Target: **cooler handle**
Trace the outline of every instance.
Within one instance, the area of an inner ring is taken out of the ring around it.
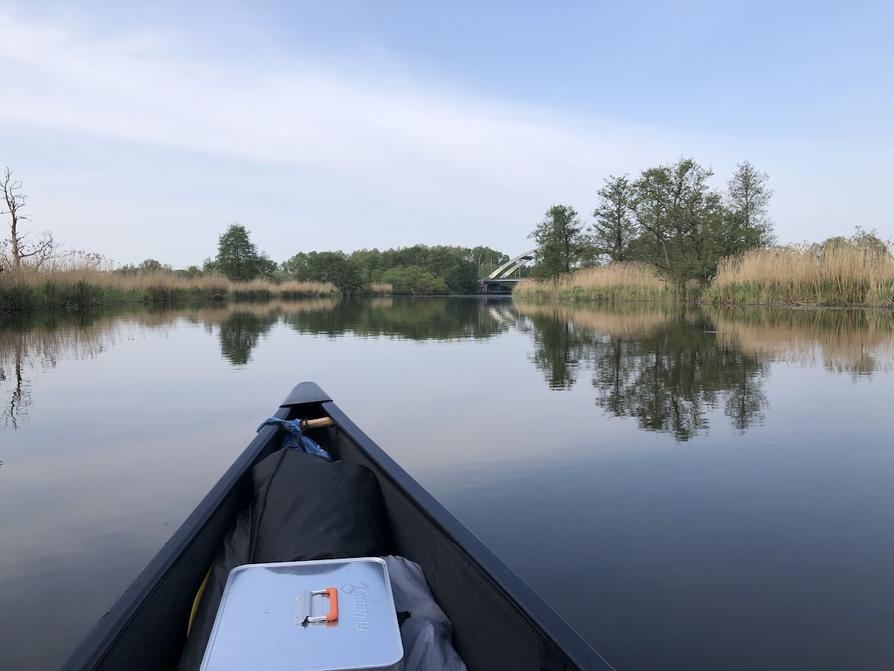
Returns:
[[[325,623],[330,623],[338,621],[338,590],[334,587],[326,587],[325,589],[319,590],[312,590],[305,592],[303,596],[298,599],[298,623],[303,626],[310,624]],[[311,616],[313,596],[323,597],[329,599],[329,612],[325,615]]]

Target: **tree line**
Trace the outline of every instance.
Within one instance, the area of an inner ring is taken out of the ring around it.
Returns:
[[[139,264],[122,266],[116,272],[127,274],[170,272],[189,278],[207,274],[220,274],[238,283],[260,278],[276,281],[292,280],[331,283],[344,293],[352,294],[363,293],[376,283],[390,284],[392,292],[398,294],[461,294],[478,292],[478,279],[509,259],[506,254],[483,246],[474,247],[417,245],[395,249],[360,249],[349,254],[342,251],[322,251],[300,252],[278,264],[258,250],[246,227],[234,223],[219,237],[216,256],[205,260],[203,265],[176,270],[154,259],[148,259]]]
[[[577,268],[612,262],[634,261],[654,264],[669,277],[681,283],[692,280],[705,284],[714,276],[720,258],[772,243],[773,235],[769,206],[772,192],[768,184],[768,176],[747,162],[740,163],[722,193],[709,185],[713,172],[690,158],[683,158],[674,163],[645,169],[637,176],[624,175],[607,177],[598,192],[591,226],[585,226],[574,208],[563,204],[553,205],[531,234],[537,245],[535,273],[542,277],[554,279]]]

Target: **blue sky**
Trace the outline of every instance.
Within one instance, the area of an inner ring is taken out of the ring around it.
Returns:
[[[772,212],[780,242],[818,239],[864,226],[894,238],[894,220],[886,203],[894,138],[894,3],[595,3],[365,3],[191,3],[186,10],[174,4],[33,2],[0,4],[0,65],[5,73],[0,108],[0,165],[10,165],[26,183],[34,227],[50,229],[71,248],[96,250],[124,263],[151,256],[182,266],[213,254],[216,236],[232,220],[249,226],[260,247],[279,261],[299,250],[405,245],[415,243],[487,244],[513,253],[528,246],[526,235],[550,204],[566,201],[589,219],[602,178],[690,155],[713,168],[720,188],[738,161],[748,160],[769,173],[775,193]]]

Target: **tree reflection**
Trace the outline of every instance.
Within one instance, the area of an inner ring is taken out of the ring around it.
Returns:
[[[278,311],[272,311],[265,314],[258,314],[246,311],[235,311],[220,322],[219,331],[219,339],[222,356],[234,365],[239,366],[245,365],[249,362],[252,352],[257,345],[262,336],[266,335],[279,319],[280,315]]]
[[[762,418],[768,403],[761,383],[768,367],[765,362],[718,340],[714,325],[706,315],[681,309],[674,311],[660,309],[628,315],[616,308],[583,310],[528,308],[520,306],[521,313],[528,315],[534,331],[534,363],[543,372],[549,387],[566,390],[574,385],[580,368],[585,365],[592,369],[592,384],[597,393],[596,404],[614,416],[635,418],[643,430],[671,433],[677,440],[684,441],[707,431],[709,411],[721,405],[737,430],[744,431]]]
[[[831,374],[850,374],[856,381],[894,367],[894,313],[884,311],[810,310],[709,310],[641,305],[570,307],[566,305],[531,305],[503,300],[440,298],[387,298],[347,300],[324,299],[220,305],[197,309],[157,311],[138,306],[107,312],[66,312],[15,319],[6,316],[0,324],[0,427],[18,428],[27,418],[32,405],[32,383],[35,371],[55,367],[58,361],[99,356],[123,332],[127,338],[133,328],[165,330],[180,319],[203,326],[224,360],[235,366],[249,365],[254,351],[279,321],[301,334],[405,339],[415,341],[485,340],[512,329],[530,336],[533,346],[529,357],[551,389],[568,390],[590,374],[597,406],[613,416],[634,418],[644,430],[666,432],[683,441],[708,431],[711,418],[722,412],[736,430],[743,432],[760,422],[769,405],[763,382],[773,361],[819,364]]]
[[[54,368],[61,354],[72,353],[80,358],[91,357],[103,350],[104,342],[114,335],[108,325],[97,324],[99,315],[91,310],[77,313],[63,313],[33,317],[17,315],[12,317],[7,316],[0,327],[0,427],[16,429],[27,419],[32,403],[30,375],[36,370]]]
[[[708,411],[723,402],[727,412],[737,429],[744,431],[763,416],[767,400],[760,385],[767,366],[760,360],[718,343],[712,324],[703,318],[690,319],[683,312],[678,317],[654,332],[637,339],[625,338],[594,338],[592,351],[593,385],[597,392],[596,404],[614,415],[635,417],[642,429],[672,433],[677,440],[684,441],[708,430]]]
[[[576,328],[573,322],[558,318],[554,315],[540,313],[532,317],[534,352],[531,359],[537,368],[543,372],[550,389],[570,389],[576,381],[577,371],[592,345],[590,339]]]
[[[507,329],[513,318],[510,310],[506,312],[507,321],[501,320],[500,309],[488,309],[492,304],[472,299],[416,298],[396,297],[367,300],[361,299],[344,299],[328,309],[293,313],[284,312],[283,320],[299,333],[338,335],[350,334],[362,337],[390,336],[412,340],[487,339]],[[509,306],[505,300],[502,305]]]
[[[31,403],[30,391],[24,378],[24,346],[20,338],[10,346],[0,353],[0,388],[8,393],[8,399],[0,413],[0,426],[17,429],[21,420],[27,415],[27,411]],[[9,357],[9,361],[5,361],[6,357]]]

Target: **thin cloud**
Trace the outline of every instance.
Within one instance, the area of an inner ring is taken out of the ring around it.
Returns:
[[[799,191],[790,158],[817,152],[817,147],[771,145],[761,140],[693,135],[660,128],[637,126],[494,100],[447,89],[405,75],[375,78],[375,68],[364,68],[362,74],[326,69],[299,56],[265,56],[255,63],[246,52],[237,57],[209,59],[182,49],[189,36],[164,33],[100,37],[84,23],[39,21],[0,8],[5,40],[0,41],[0,65],[6,73],[5,89],[16,93],[0,104],[0,123],[26,136],[45,129],[125,144],[131,143],[246,162],[249,173],[253,162],[311,175],[334,191],[375,194],[374,201],[401,203],[415,222],[394,222],[394,211],[366,212],[366,222],[379,223],[379,242],[341,214],[328,223],[333,242],[319,245],[354,247],[371,244],[401,244],[380,233],[390,224],[419,234],[403,244],[432,239],[472,244],[484,225],[496,228],[492,236],[522,245],[529,227],[552,202],[567,201],[587,212],[603,176],[632,171],[685,154],[693,155],[724,173],[745,157],[771,172],[778,195],[787,187]],[[430,230],[417,217],[428,208],[438,211],[432,222],[457,221],[454,231]],[[792,209],[781,195],[777,199],[777,222]],[[823,148],[826,153],[840,153],[840,148]]]

